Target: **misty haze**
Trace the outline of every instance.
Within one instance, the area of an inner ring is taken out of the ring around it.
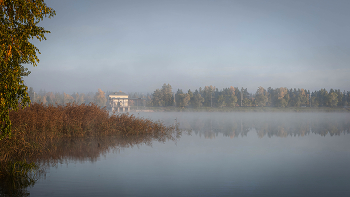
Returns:
[[[350,87],[350,25],[350,2],[338,0],[332,1],[308,0],[299,1],[261,0],[103,0],[70,0],[0,1],[1,14],[0,127],[0,196],[269,196],[333,196],[350,197]]]
[[[349,184],[349,139],[350,117],[349,113],[240,113],[223,113],[215,112],[209,113],[158,112],[154,113],[139,113],[134,116],[145,117],[155,120],[160,120],[169,125],[179,124],[179,128],[182,132],[180,138],[159,142],[155,139],[150,145],[148,142],[136,144],[137,140],[129,139],[113,139],[108,138],[92,140],[79,138],[63,143],[58,141],[56,150],[51,156],[60,158],[61,163],[49,169],[45,178],[38,181],[33,188],[28,189],[33,196],[80,196],[238,196],[346,196],[350,193]],[[44,156],[43,160],[48,159]]]

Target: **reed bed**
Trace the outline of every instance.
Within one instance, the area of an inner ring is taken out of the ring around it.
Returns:
[[[140,118],[127,114],[110,114],[105,108],[101,108],[92,103],[88,105],[71,103],[64,106],[55,106],[51,105],[47,106],[42,104],[34,103],[29,107],[10,112],[10,117],[12,124],[12,137],[4,139],[0,141],[0,177],[8,176],[15,177],[18,171],[19,180],[22,176],[22,172],[30,169],[34,169],[31,162],[37,163],[42,155],[51,155],[53,160],[61,158],[55,149],[57,144],[57,140],[64,139],[72,139],[72,140],[88,138],[95,139],[102,139],[106,136],[114,136],[110,139],[133,139],[129,145],[141,143],[149,143],[154,140],[163,141],[174,138],[173,136],[174,126],[166,126],[162,123]],[[102,145],[98,142],[98,146]]]
[[[16,111],[12,111],[10,114],[14,132],[24,131],[34,138],[42,137],[46,138],[69,137],[101,136],[108,135],[132,135],[149,134],[164,133],[174,128],[164,126],[162,123],[140,118],[127,114],[114,114],[110,116],[108,111],[106,109],[102,109],[96,105],[92,104],[87,105],[83,104],[79,105],[75,104],[68,104],[64,106],[47,106],[35,103],[29,107]]]

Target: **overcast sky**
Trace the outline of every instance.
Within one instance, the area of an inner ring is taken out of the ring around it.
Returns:
[[[346,0],[238,0],[212,0],[185,1],[175,0],[168,1],[142,0],[104,1],[74,0],[46,0],[47,5],[56,10],[56,16],[50,19],[46,18],[39,25],[50,31],[45,42],[32,41],[40,50],[38,67],[28,66],[32,73],[24,79],[27,86],[33,87],[35,91],[44,90],[70,93],[77,92],[96,92],[99,87],[104,91],[145,92],[152,92],[166,83],[171,85],[174,92],[179,88],[185,91],[189,89],[194,90],[204,86],[213,85],[220,89],[231,86],[248,88],[248,92],[255,93],[259,86],[266,88],[270,87],[305,88],[310,90],[331,89],[350,90],[350,24],[350,1]]]

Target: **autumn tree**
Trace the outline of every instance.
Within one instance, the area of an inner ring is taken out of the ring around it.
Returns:
[[[274,101],[275,90],[273,88],[269,87],[267,90],[268,98],[267,104],[265,105],[272,107],[275,102],[274,103],[275,99]]]
[[[262,87],[260,86],[257,91],[256,93],[255,100],[255,104],[262,107],[266,106],[266,104],[268,101],[268,94],[266,90]]]
[[[190,106],[192,106],[191,100],[192,102],[193,98],[193,92],[189,89],[187,94],[188,94],[190,98],[189,105]]]
[[[172,92],[172,88],[170,84],[163,84],[162,88],[161,89],[157,89],[152,95],[151,103],[149,103],[153,106],[164,106],[162,107],[169,106],[173,106],[174,104],[174,97]]]
[[[105,93],[100,89],[98,89],[98,93],[97,91],[94,97],[94,103],[99,106],[102,107],[106,106],[107,98],[105,97]]]
[[[301,105],[306,106],[308,103],[308,96],[307,91],[302,88],[300,89],[298,89],[298,97],[299,95]]]
[[[55,95],[51,92],[50,92],[46,94],[46,95],[47,104],[51,105],[49,104],[54,105],[55,103]]]
[[[332,107],[336,107],[338,103],[338,98],[337,98],[338,96],[336,92],[332,91],[331,93],[331,90],[327,97],[327,100],[328,106]]]
[[[226,89],[225,100],[227,106],[230,107],[235,107],[238,99],[237,98],[235,91],[236,91],[236,87],[235,89],[233,86],[229,86],[231,87]]]
[[[221,91],[218,91],[218,89],[215,93],[216,101],[216,106],[219,107],[235,107],[237,101],[237,97],[235,91],[237,90],[232,86],[229,88],[225,88]]]
[[[343,103],[344,97],[345,95],[339,90],[341,89],[335,90],[336,94],[337,92],[338,98],[338,105],[339,107],[345,105]]]
[[[153,106],[152,99],[152,95],[151,94],[147,94],[146,99],[146,106]]]
[[[94,98],[95,94],[92,92],[87,93],[84,97],[85,103],[85,104],[89,104],[94,102]]]
[[[47,103],[47,99],[46,95],[39,95],[38,100],[38,102],[43,104],[46,105]]]
[[[64,103],[64,95],[63,95],[59,93],[55,93],[54,103],[58,105],[63,105]]]
[[[175,93],[176,106],[179,107],[183,107],[181,108],[188,106],[189,104],[190,99],[190,95],[187,93],[183,93],[183,91],[179,89],[178,90],[176,94]]]
[[[161,91],[162,95],[162,99],[164,103],[164,106],[173,106],[174,102],[174,96],[173,98],[172,88],[170,84],[163,84]]]
[[[202,92],[202,97],[204,98],[204,102],[203,105],[207,107],[211,107],[212,105],[213,99],[213,95],[215,88],[215,87],[211,85],[209,86],[205,86],[203,91]]]
[[[165,105],[165,103],[163,99],[163,95],[161,91],[162,90],[156,89],[152,95],[151,104],[151,106],[160,107]]]
[[[76,100],[75,98],[77,104],[80,105],[84,103],[85,101],[85,97],[84,99],[85,95],[84,93],[78,94],[77,92],[76,96]]]
[[[64,104],[71,103],[73,103],[75,100],[71,95],[64,93],[63,92],[64,98]],[[104,93],[103,94],[104,96]]]
[[[23,108],[31,102],[27,92],[27,87],[23,81],[22,76],[28,74],[27,69],[21,64],[31,64],[36,67],[39,60],[36,54],[40,51],[28,40],[35,38],[40,41],[46,39],[45,34],[50,32],[37,25],[45,17],[51,17],[55,15],[55,11],[51,8],[47,7],[43,0],[0,0],[0,39],[0,108],[0,140],[7,136],[11,137],[11,122],[9,116],[10,110],[17,110],[19,102]]]
[[[276,103],[278,107],[287,107],[290,97],[289,98],[288,90],[287,88],[281,87],[282,88],[277,88],[277,103]]]
[[[216,91],[215,95],[216,99],[215,106],[217,107],[221,107],[219,108],[224,107],[226,106],[225,97],[224,93],[221,91],[222,92]]]

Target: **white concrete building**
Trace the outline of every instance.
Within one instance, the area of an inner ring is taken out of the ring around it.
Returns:
[[[112,106],[112,111],[116,110],[118,112],[122,111],[123,112],[127,111],[128,113],[130,110],[130,106],[128,104],[128,95],[123,92],[120,91],[113,94],[111,94],[108,96],[108,100],[110,104],[111,108]]]

